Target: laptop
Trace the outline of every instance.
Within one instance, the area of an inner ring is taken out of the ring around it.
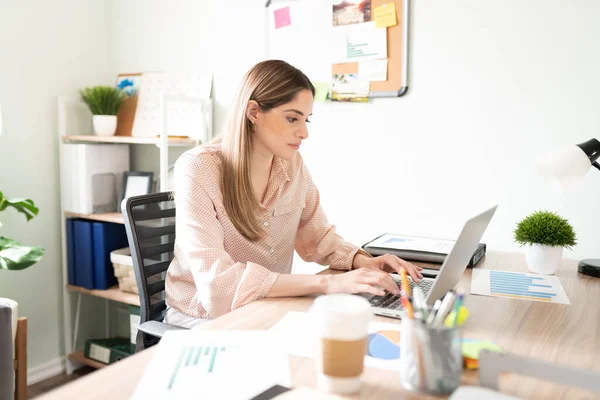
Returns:
[[[417,285],[409,278],[411,289],[416,286],[422,289],[426,297],[427,306],[431,307],[437,299],[441,298],[458,283],[496,210],[497,205],[465,222],[461,232],[452,249],[444,261],[436,278],[430,278],[424,277]],[[383,296],[378,296],[364,293],[360,295],[368,299],[372,306],[375,314],[400,319],[402,310],[400,296],[389,293]],[[401,282],[398,274],[390,274],[400,287]]]

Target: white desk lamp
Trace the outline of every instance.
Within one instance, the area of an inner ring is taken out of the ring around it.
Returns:
[[[541,157],[538,162],[538,167],[541,175],[557,179],[561,184],[565,184],[571,179],[584,176],[592,166],[600,170],[600,165],[597,161],[600,156],[600,141],[594,138],[587,141],[554,153],[550,153]],[[583,274],[596,277],[600,277],[600,259],[586,259],[580,261],[578,267],[578,271]]]

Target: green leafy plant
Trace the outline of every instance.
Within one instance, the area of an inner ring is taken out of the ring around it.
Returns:
[[[116,87],[104,86],[97,86],[95,87],[90,87],[80,90],[80,94],[82,99],[88,106],[93,115],[117,115],[120,107],[125,97],[125,93]]]
[[[44,253],[44,249],[36,246],[24,246],[13,240],[0,235],[0,269],[11,270],[22,270],[38,262],[42,257]],[[23,213],[28,221],[38,214],[38,209],[30,199],[18,198],[6,199],[1,191],[0,194],[0,213],[9,207],[13,208],[18,212]],[[3,225],[0,222],[0,227]]]
[[[557,213],[546,211],[538,211],[529,215],[519,222],[514,233],[515,241],[521,245],[535,244],[564,247],[569,249],[577,244],[576,240],[576,235],[568,220],[561,217]]]

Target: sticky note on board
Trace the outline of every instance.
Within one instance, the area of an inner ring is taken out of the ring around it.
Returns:
[[[274,11],[275,30],[286,26],[292,25],[291,24],[290,10],[289,7],[285,7],[275,10]]]
[[[329,84],[325,82],[313,82],[313,86],[315,87],[315,93],[314,100],[317,102],[325,102],[327,98],[329,91]]]
[[[472,341],[463,340],[462,345],[462,352],[463,356],[469,358],[477,360],[479,358],[479,354],[481,350],[488,350],[498,352],[502,352],[501,348],[496,344],[490,340]]]
[[[397,25],[396,9],[394,1],[374,8],[374,15],[377,28],[385,28]]]

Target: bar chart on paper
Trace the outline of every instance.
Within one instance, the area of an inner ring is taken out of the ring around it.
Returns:
[[[486,270],[474,269],[472,273],[471,290],[471,294],[510,298],[526,300],[565,304],[571,304],[559,280],[556,276],[552,276],[493,270]]]
[[[227,350],[231,353],[233,351],[235,352],[240,347],[215,347],[207,346],[205,347],[186,347],[181,350],[179,358],[171,374],[171,377],[167,388],[170,390],[176,385],[179,374],[181,372],[185,369],[194,369],[193,373],[200,375],[212,374],[218,366],[217,363],[218,356]],[[220,358],[224,358],[222,354]]]
[[[275,384],[290,386],[289,362],[286,354],[278,349],[273,340],[273,336],[263,331],[228,331],[188,330],[167,332],[160,341],[154,354],[136,388],[132,400],[159,399],[218,399],[247,400]],[[231,384],[233,378],[235,385]]]

